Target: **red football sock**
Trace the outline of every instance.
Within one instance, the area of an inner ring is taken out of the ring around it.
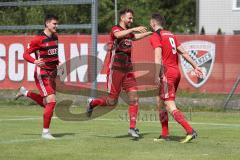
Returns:
[[[27,96],[28,97],[30,98],[38,104],[43,107],[44,107],[43,101],[43,97],[39,94],[34,93],[30,91],[28,91]]]
[[[138,105],[129,105],[128,112],[129,112],[130,124],[130,128],[135,128],[136,127],[136,123],[138,111]]]
[[[162,137],[167,137],[168,135],[168,112],[165,110],[159,110],[159,118],[162,128],[162,135],[161,133]]]
[[[178,123],[182,125],[182,127],[186,130],[187,134],[191,134],[193,130],[192,128],[187,121],[186,121],[184,116],[181,111],[180,111],[176,109],[176,110],[173,111],[172,114],[174,118]]]
[[[107,105],[106,100],[106,98],[96,98],[92,100],[90,105],[93,107],[100,106],[106,106]]]
[[[49,102],[51,103],[47,103],[47,105],[45,107],[43,117],[43,128],[47,129],[48,128],[49,128],[51,120],[54,110],[54,108],[56,104],[56,102]]]

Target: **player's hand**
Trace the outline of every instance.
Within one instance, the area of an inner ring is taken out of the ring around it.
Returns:
[[[147,32],[147,28],[143,26],[141,26],[133,28],[133,31],[136,32],[144,33]]]
[[[150,35],[154,33],[152,31],[148,31],[149,36]]]
[[[37,59],[34,61],[34,65],[35,64],[40,67],[44,66],[45,64],[46,63],[41,60],[43,59]]]
[[[194,70],[195,73],[197,77],[202,78],[204,78],[204,75],[202,69],[200,67],[196,67]]]

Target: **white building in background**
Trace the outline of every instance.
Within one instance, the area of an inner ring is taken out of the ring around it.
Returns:
[[[231,35],[234,34],[240,34],[240,0],[198,0],[198,27],[199,33],[201,30],[203,26],[205,30],[205,34],[216,34],[219,28],[221,29],[222,33]]]

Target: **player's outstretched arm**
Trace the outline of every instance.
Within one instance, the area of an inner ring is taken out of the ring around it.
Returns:
[[[134,34],[134,39],[132,40],[139,40],[152,34],[152,32],[150,31],[148,32],[136,34]]]
[[[147,32],[147,28],[142,26],[138,26],[140,27],[137,27],[125,30],[119,31],[113,33],[114,35],[117,39],[122,38],[131,33],[136,32],[144,33]]]
[[[200,67],[198,67],[196,63],[194,61],[189,55],[185,49],[180,45],[177,49],[180,54],[181,55],[182,55],[184,59],[185,59],[191,64],[194,69],[195,74],[199,77],[202,78],[203,77],[203,73]]]

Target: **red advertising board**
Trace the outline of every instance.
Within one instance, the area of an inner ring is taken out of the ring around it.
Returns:
[[[178,35],[177,38],[184,46],[188,51],[191,56],[203,69],[205,73],[204,79],[196,79],[191,71],[191,67],[182,59],[180,59],[179,67],[182,69],[182,77],[179,88],[185,90],[213,93],[227,93],[230,91],[240,72],[240,60],[239,56],[240,46],[240,36],[210,36],[188,35]],[[0,36],[0,89],[16,89],[23,85],[34,90],[35,87],[33,77],[34,65],[30,64],[23,60],[23,54],[30,41],[33,36]],[[87,86],[91,84],[90,78],[92,73],[93,75],[91,61],[87,58],[91,51],[91,36],[85,35],[75,36],[77,35],[61,35],[59,38],[59,56],[62,63],[69,61],[65,67],[67,76],[64,82],[68,84]],[[142,74],[144,79],[153,85],[152,75],[154,71],[152,69],[148,69],[146,63],[154,63],[154,55],[148,37],[139,41],[134,42],[132,58],[138,71],[143,71],[138,73],[140,74],[147,70],[150,71],[150,74]],[[100,35],[98,38],[98,69],[97,80],[99,87],[103,86],[105,90],[106,82],[106,73],[105,75],[107,58],[107,46],[109,38],[108,35]]]

